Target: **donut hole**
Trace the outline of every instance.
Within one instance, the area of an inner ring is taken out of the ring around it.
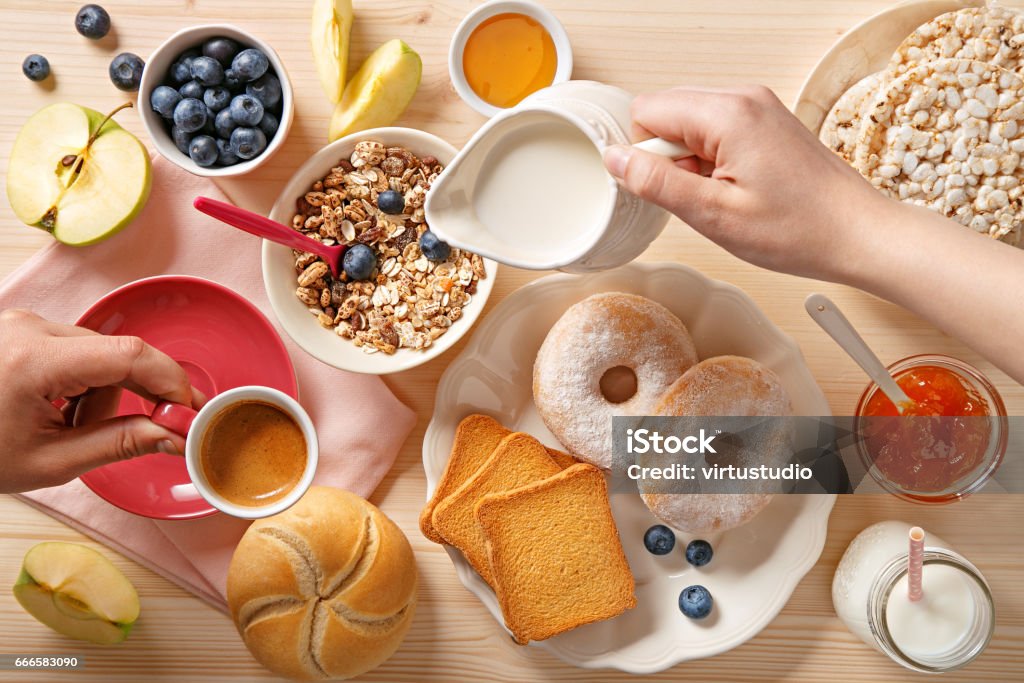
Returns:
[[[637,378],[633,369],[626,366],[616,366],[607,370],[602,376],[599,383],[602,396],[611,404],[623,404],[637,394]]]
[[[745,444],[742,438],[734,433],[725,432],[715,436],[713,445],[716,453],[704,453],[704,460],[709,465],[724,468],[730,466],[742,466],[744,460],[742,455]]]

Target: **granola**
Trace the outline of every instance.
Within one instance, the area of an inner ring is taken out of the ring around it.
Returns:
[[[369,353],[395,353],[399,348],[426,349],[449,330],[471,303],[479,281],[487,277],[482,257],[453,247],[444,261],[430,261],[420,248],[419,238],[429,230],[424,214],[425,196],[442,167],[432,155],[419,158],[403,147],[388,147],[379,141],[367,140],[357,143],[351,157],[342,160],[297,201],[292,228],[327,245],[366,245],[372,249],[377,261],[368,279],[354,280],[344,273],[337,279],[332,278],[328,265],[312,253],[293,250],[297,286],[295,294],[320,324]],[[402,213],[389,214],[378,208],[378,195],[389,190],[399,193],[405,201]]]

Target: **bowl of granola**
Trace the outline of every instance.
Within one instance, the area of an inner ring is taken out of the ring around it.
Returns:
[[[340,369],[369,374],[386,374],[411,369],[443,353],[467,333],[481,313],[494,283],[498,264],[474,253],[452,247],[436,239],[424,219],[423,202],[435,178],[456,155],[456,148],[434,135],[409,128],[389,127],[362,131],[331,143],[312,156],[290,179],[271,210],[270,217],[326,244],[346,245],[342,271],[336,279],[317,256],[264,241],[262,255],[263,279],[271,305],[283,328],[302,349],[324,362]]]

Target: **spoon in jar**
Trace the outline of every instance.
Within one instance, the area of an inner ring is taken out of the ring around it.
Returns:
[[[893,403],[900,415],[914,403],[897,383],[879,359],[836,305],[826,296],[817,293],[808,296],[805,302],[805,308],[814,321],[864,370],[869,377]]]
[[[202,196],[198,196],[193,203],[194,208],[220,221],[249,233],[297,250],[316,254],[328,265],[334,278],[339,278],[342,272],[342,260],[346,245],[326,245],[301,233],[290,227],[272,220],[254,212],[249,211],[228,203]]]

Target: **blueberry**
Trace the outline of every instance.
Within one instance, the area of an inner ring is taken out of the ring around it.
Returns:
[[[151,108],[160,115],[165,118],[172,118],[175,108],[182,98],[178,91],[169,86],[162,85],[155,88],[151,94],[150,99]]]
[[[25,76],[33,81],[41,81],[47,78],[50,74],[50,66],[48,61],[44,56],[37,54],[31,54],[23,60],[22,69]]]
[[[644,536],[644,545],[649,552],[655,555],[665,555],[671,552],[674,547],[676,539],[674,533],[668,526],[658,524],[651,527],[647,530]]]
[[[712,597],[705,587],[698,585],[693,585],[686,588],[680,593],[678,601],[679,608],[685,616],[695,619],[702,619],[708,616],[712,609],[713,603]]]
[[[266,55],[260,51],[254,48],[248,48],[238,53],[232,60],[231,68],[242,81],[249,82],[254,81],[263,75],[269,69],[269,61]]]
[[[351,280],[365,280],[369,278],[376,266],[377,262],[376,256],[372,248],[364,244],[359,243],[351,246],[344,252],[342,265],[345,272]]]
[[[190,67],[192,77],[204,86],[215,86],[221,84],[224,78],[224,69],[218,61],[210,57],[200,56],[192,60]]]
[[[215,129],[218,136],[225,139],[229,139],[233,130],[238,127],[231,115],[230,109],[226,108],[217,113],[215,119]]]
[[[192,132],[200,130],[206,122],[207,116],[207,109],[203,102],[197,99],[191,98],[185,98],[180,101],[175,108],[173,114],[173,118],[174,124],[186,132]]]
[[[280,103],[282,96],[282,88],[279,79],[271,73],[267,73],[254,81],[246,85],[246,93],[260,100],[267,110],[276,106]]]
[[[191,64],[191,61],[202,54],[201,50],[197,47],[193,47],[186,50],[179,54],[178,61],[182,61]]]
[[[428,230],[420,236],[419,243],[421,251],[430,261],[440,262],[446,260],[450,253],[450,247],[447,243],[440,240],[432,231]]]
[[[215,113],[227,108],[231,100],[231,92],[226,88],[221,86],[217,86],[206,89],[203,96],[204,103]]]
[[[230,103],[230,109],[232,117],[237,124],[243,126],[253,126],[257,125],[263,116],[264,108],[261,102],[253,96],[244,94],[235,96]]]
[[[215,59],[225,68],[229,67],[239,48],[238,43],[228,38],[221,37],[209,40],[202,45],[202,55]]]
[[[279,120],[275,115],[267,111],[265,111],[258,125],[258,126],[264,133],[269,140],[274,136],[279,127]]]
[[[190,80],[181,86],[178,91],[182,98],[203,99],[205,90],[199,82],[194,80]]]
[[[206,119],[203,126],[200,130],[202,134],[214,137],[217,135],[215,125],[215,118],[216,114],[204,103],[204,108],[206,112]]]
[[[257,128],[245,127],[239,127],[232,132],[230,138],[230,148],[233,153],[243,160],[248,160],[257,156],[265,150],[267,145],[267,141],[263,132]]]
[[[196,164],[202,167],[207,167],[211,166],[217,161],[218,155],[218,149],[215,139],[207,135],[200,135],[192,139],[189,146],[189,155]]]
[[[171,136],[177,148],[184,154],[188,155],[192,134],[192,133],[184,130],[177,126],[171,126]]]
[[[217,160],[217,164],[221,166],[230,166],[238,163],[242,160],[231,151],[229,141],[222,139],[217,139],[216,142],[218,153]]]
[[[692,565],[699,567],[706,565],[710,562],[713,556],[713,551],[712,547],[707,541],[701,540],[693,540],[687,545],[685,553],[687,561]]]
[[[190,63],[183,61],[178,61],[173,64],[170,69],[169,74],[171,82],[179,86],[183,85],[191,80],[191,74]]]
[[[383,213],[395,215],[400,214],[404,211],[405,205],[404,196],[400,193],[393,190],[386,190],[379,193],[377,199],[377,206]]]
[[[109,77],[113,84],[122,91],[138,91],[145,63],[141,58],[132,53],[125,52],[118,55],[112,60],[109,66]]]
[[[227,69],[225,72],[224,85],[229,88],[233,92],[239,92],[244,90],[245,83],[235,71],[231,69]]]
[[[81,7],[75,17],[75,29],[83,36],[95,40],[100,39],[107,35],[111,27],[110,17],[106,10],[100,6],[95,4],[88,4]]]

